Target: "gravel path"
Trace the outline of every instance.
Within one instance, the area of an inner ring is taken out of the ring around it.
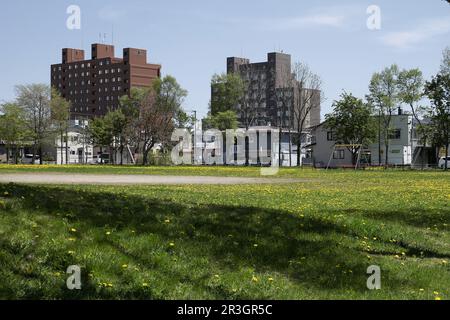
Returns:
[[[76,185],[80,184],[125,185],[190,185],[194,184],[213,185],[253,184],[263,184],[286,183],[306,182],[305,179],[262,178],[234,177],[198,176],[168,176],[146,175],[106,175],[84,174],[39,173],[19,173],[17,174],[0,174],[0,183],[7,183],[44,184],[69,184]]]

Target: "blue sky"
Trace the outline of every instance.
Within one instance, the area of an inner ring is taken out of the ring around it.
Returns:
[[[331,1],[269,0],[225,1],[204,0],[176,1],[131,0],[125,1],[46,0],[36,1],[15,0],[2,3],[0,14],[0,36],[2,43],[0,54],[0,102],[14,99],[14,85],[37,82],[49,83],[51,63],[60,63],[62,47],[84,48],[90,57],[90,44],[99,41],[99,33],[106,33],[108,44],[112,40],[111,33],[114,25],[114,43],[119,57],[123,47],[135,47],[148,49],[149,62],[163,64],[163,74],[172,74],[190,92],[184,107],[188,110],[198,110],[201,116],[206,114],[210,97],[210,79],[213,74],[225,72],[227,56],[244,56],[255,62],[265,60],[267,52],[280,51],[291,54],[293,61],[305,62],[322,77],[324,84],[323,89],[326,100],[323,105],[323,114],[329,111],[333,100],[338,98],[343,89],[361,97],[366,94],[371,74],[393,63],[397,63],[403,68],[419,67],[427,78],[438,71],[443,48],[450,45],[450,5],[441,0],[417,1],[398,0],[394,1],[377,0]],[[82,19],[81,30],[66,29],[67,7],[72,4],[80,6]],[[366,25],[368,15],[366,11],[369,5],[377,5],[381,10],[381,30],[369,30]]]

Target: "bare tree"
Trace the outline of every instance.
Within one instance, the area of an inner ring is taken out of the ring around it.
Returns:
[[[293,126],[297,134],[296,140],[297,154],[297,166],[302,166],[301,157],[302,140],[304,132],[310,125],[310,118],[313,108],[320,106],[324,99],[324,97],[321,92],[322,88],[322,81],[320,77],[312,71],[308,65],[304,63],[294,63],[293,70],[292,84],[294,96],[293,99],[292,118]]]
[[[253,77],[260,77],[260,73],[252,73],[252,68],[250,64],[242,65],[242,69],[241,72],[245,75],[241,77],[242,85],[242,94],[239,102],[240,120],[241,123],[245,128],[248,133],[249,128],[253,126],[258,125],[257,120],[265,108],[263,104],[266,98],[266,87],[264,79]],[[245,164],[249,166],[249,149],[250,145],[248,136],[245,137]]]

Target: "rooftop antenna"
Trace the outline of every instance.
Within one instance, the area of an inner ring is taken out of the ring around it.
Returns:
[[[114,45],[114,24],[112,24],[112,38],[111,42],[113,42],[110,44]]]
[[[81,28],[81,47],[84,51],[84,30],[85,29]]]
[[[103,35],[103,44],[106,44],[106,39],[107,35],[105,32]]]

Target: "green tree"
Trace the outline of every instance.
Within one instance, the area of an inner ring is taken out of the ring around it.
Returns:
[[[182,127],[190,122],[190,118],[183,110],[182,105],[184,100],[187,95],[187,91],[181,87],[174,77],[168,75],[161,79],[156,79],[150,88],[133,88],[129,96],[125,96],[120,99],[121,110],[125,118],[125,123],[118,121],[123,129],[120,134],[122,138],[120,143],[122,155],[123,148],[128,144],[133,146],[135,154],[141,152],[143,165],[147,165],[149,162],[148,154],[157,142],[166,145],[170,142],[170,135],[174,126],[178,126]]]
[[[48,137],[51,132],[51,112],[50,103],[51,91],[49,86],[44,84],[31,84],[29,85],[22,85],[16,86],[17,104],[23,109],[30,137],[33,142],[33,164],[37,153],[39,155],[41,165],[43,160],[42,153],[42,148],[44,140]]]
[[[151,88],[139,97],[137,99],[139,106],[139,117],[134,121],[134,126],[138,136],[137,143],[141,150],[142,154],[142,161],[145,166],[149,163],[149,153],[155,144],[159,143],[164,147],[171,143],[170,138],[175,126],[187,120],[188,118],[182,107],[184,100],[187,95],[187,91],[180,86],[174,77],[170,76],[163,77],[165,78],[155,80]]]
[[[18,162],[18,154],[20,147],[24,145],[26,139],[29,135],[26,124],[23,109],[16,104],[12,103],[4,103],[0,108],[3,115],[0,115],[0,139],[4,141],[5,143],[7,158],[7,163],[11,162],[9,156],[11,150],[13,157],[13,162],[17,164]]]
[[[112,125],[110,121],[105,120],[105,117],[98,117],[91,120],[86,130],[87,136],[90,142],[95,146],[100,147],[100,152],[103,153],[103,148],[105,147],[110,148],[114,140],[113,131]],[[111,158],[111,151],[110,156]]]
[[[51,100],[50,104],[51,112],[52,119],[59,137],[60,141],[61,165],[63,164],[63,145],[65,139],[67,143],[68,136],[67,138],[67,132],[69,125],[70,106],[70,102],[63,98],[56,89],[52,88],[51,95]],[[66,163],[67,161],[67,155],[66,153]],[[66,145],[66,151],[67,149],[67,144]]]
[[[434,139],[437,146],[444,147],[446,156],[450,155],[449,154],[450,130],[450,74],[439,74],[431,78],[433,79],[425,84],[425,92],[432,104],[430,114],[435,131],[435,135]],[[445,163],[445,170],[449,169],[447,161]]]
[[[120,154],[120,165],[123,165],[123,152],[125,147],[127,143],[126,128],[127,130],[128,121],[125,115],[120,108],[116,110],[111,111],[106,114],[104,118],[105,123],[104,128],[111,130],[110,134],[113,138],[110,146],[110,150],[113,150],[113,163],[116,164],[119,162],[116,160],[118,150]]]
[[[236,74],[233,73],[229,74],[217,74],[213,75],[211,82],[211,86],[213,93],[212,98],[210,104],[210,111],[212,115],[214,115],[220,112],[223,112],[231,110],[236,111],[238,106],[241,102],[241,100],[244,95],[244,83],[240,76]]]
[[[223,131],[227,129],[237,129],[238,123],[236,112],[229,110],[230,111],[219,112],[215,115],[208,114],[208,116],[202,120],[202,124],[205,129],[213,129],[211,128],[217,129]]]
[[[424,86],[425,82],[422,73],[419,69],[412,69],[408,70],[402,70],[399,74],[398,80],[399,92],[399,98],[400,102],[405,104],[409,107],[414,118],[417,124],[415,128],[420,144],[425,147],[432,137],[432,131],[428,123],[424,122],[423,119],[429,112],[429,107],[420,104],[421,101],[424,95]],[[422,169],[424,165],[424,158],[422,155]],[[423,152],[424,148],[420,151]]]
[[[160,110],[167,112],[173,116],[173,125],[180,127],[184,127],[190,120],[190,118],[183,109],[182,106],[183,103],[188,94],[187,90],[183,89],[181,86],[173,76],[168,75],[161,79],[157,79],[154,81],[153,88],[156,93],[156,98],[155,102]]]
[[[372,115],[372,108],[361,99],[354,97],[352,94],[343,92],[340,100],[334,101],[333,106],[333,112],[326,115],[326,127],[331,130],[334,134],[338,143],[342,143],[348,145],[347,149],[352,153],[352,163],[356,166],[357,160],[357,156],[360,151],[362,146],[366,146],[371,143],[372,143],[376,135],[376,131]]]
[[[385,165],[387,166],[389,162],[389,137],[391,130],[391,126],[392,118],[399,104],[399,70],[398,66],[394,64],[379,73],[375,73],[372,77],[369,87],[370,92],[367,99],[371,105],[375,107],[378,112],[378,121],[379,131],[378,135],[379,143],[379,164],[381,164],[381,139],[383,139],[385,147]]]

